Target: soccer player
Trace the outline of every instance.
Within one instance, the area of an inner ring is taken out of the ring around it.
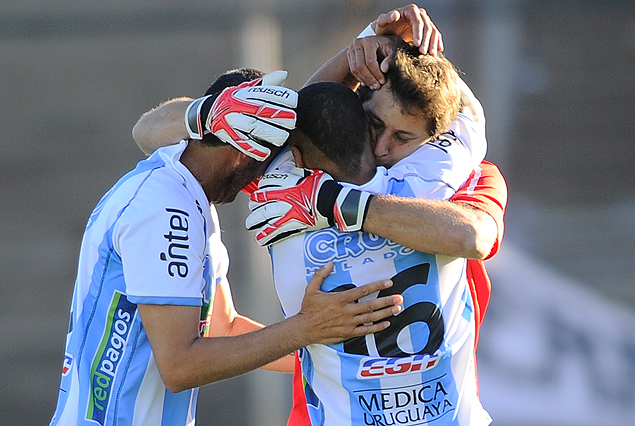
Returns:
[[[389,199],[378,197],[371,204],[363,229],[373,232],[420,250],[467,257],[467,275],[476,305],[477,321],[477,330],[488,306],[491,286],[483,261],[493,257],[499,250],[504,230],[503,216],[507,198],[507,188],[503,177],[495,165],[485,161],[476,168],[465,185],[451,197],[452,203],[436,203],[421,199],[412,200],[408,203],[398,198]],[[413,125],[412,120],[418,116],[400,108],[403,97],[391,87],[392,96],[386,96],[386,81],[390,79],[390,73],[384,74],[390,67],[391,56],[383,48],[392,44],[382,45],[381,37],[373,37],[374,33],[395,35],[418,46],[421,53],[436,56],[445,49],[440,33],[423,8],[411,4],[381,15],[374,21],[344,50],[347,61],[342,61],[342,51],[323,67],[308,81],[335,79],[355,89],[360,82],[364,87],[359,89],[366,100],[364,106],[371,116],[381,113],[382,104],[392,106],[383,110],[379,126],[382,131],[375,140],[375,155],[380,156],[382,147],[393,155],[385,161],[387,168],[392,163],[403,160],[404,151],[421,142],[416,139],[400,144],[399,137],[404,130],[404,122]],[[485,118],[480,104],[465,85],[463,91],[471,99],[462,106],[484,125]],[[383,53],[384,59],[380,63],[378,53]],[[419,133],[420,138],[425,138],[425,133]],[[417,223],[418,228],[413,228],[412,223]]]
[[[489,297],[490,284],[482,260],[490,258],[498,252],[504,229],[503,216],[507,195],[505,182],[497,168],[490,163],[485,162],[478,166],[468,182],[451,200],[460,202],[434,201],[423,199],[407,199],[400,197],[374,197],[369,204],[362,230],[374,233],[420,251],[464,257],[468,258],[468,276],[476,299],[477,287],[481,314],[485,313]],[[408,153],[422,149],[421,145],[432,139],[431,130],[421,123],[426,121],[416,106],[416,86],[414,107],[408,93],[399,93],[400,88],[409,89],[402,84],[385,84],[387,79],[401,79],[398,66],[389,71],[393,42],[372,35],[376,33],[393,34],[405,40],[413,41],[421,53],[437,56],[444,49],[441,35],[423,8],[411,4],[380,16],[352,43],[317,71],[307,84],[316,81],[339,81],[354,89],[361,83],[359,90],[364,101],[364,107],[370,117],[375,136],[374,149],[378,162],[388,167],[408,157]],[[461,80],[464,96],[462,108],[470,113],[484,130],[484,116],[480,104]]]
[[[391,277],[404,295],[404,309],[386,330],[361,339],[351,339],[337,345],[310,345],[301,351],[304,388],[311,425],[403,424],[486,425],[491,420],[478,401],[474,358],[475,328],[474,307],[465,275],[465,259],[417,252],[381,237],[363,232],[342,232],[331,226],[281,239],[270,247],[276,289],[285,315],[292,315],[299,309],[303,286],[298,286],[297,277],[304,276],[308,279],[314,270],[330,260],[335,263],[334,271],[322,283],[322,290],[338,292],[376,277]],[[412,197],[426,196],[425,175],[420,175],[408,165],[397,164],[389,170],[375,167],[368,129],[368,119],[357,96],[342,84],[324,82],[306,86],[299,92],[297,132],[288,140],[298,165],[327,171],[340,182],[357,183],[336,185],[320,171],[309,175],[274,171],[264,176],[259,184],[266,189],[267,199],[261,199],[262,191],[255,192],[254,199],[263,202],[274,200],[272,187],[301,182],[284,196],[300,200],[314,188],[320,188],[318,198],[325,197],[325,191],[335,190],[340,192],[326,197],[339,200],[342,193],[349,200],[364,193],[390,193]],[[455,161],[454,167],[444,168],[440,178],[451,183],[454,174],[462,176],[462,161]],[[455,152],[461,153],[461,147],[448,144],[446,158],[449,162]],[[313,207],[323,211],[319,204],[327,201],[319,199]],[[342,216],[346,215],[346,199],[342,204]]]
[[[311,281],[298,314],[267,328],[235,313],[227,283],[228,256],[221,239],[221,230],[213,204],[231,202],[245,185],[263,173],[295,122],[295,92],[279,86],[261,85],[262,81],[245,82],[262,74],[245,71],[228,73],[210,91],[213,95],[197,106],[194,122],[202,109],[211,108],[210,122],[200,124],[217,130],[198,141],[190,140],[158,150],[119,180],[99,202],[90,217],[83,237],[66,345],[66,352],[57,408],[50,425],[194,425],[198,386],[240,374],[272,362],[310,343],[329,343],[385,329],[389,322],[372,323],[399,311],[400,296],[388,296],[380,300],[355,302],[362,297],[390,286],[385,280],[341,294],[324,294],[318,288],[333,266],[319,270]],[[259,129],[246,136],[235,131],[242,123],[260,120]],[[258,119],[241,113],[255,109],[263,113]],[[272,132],[267,129],[270,122],[280,126]]]

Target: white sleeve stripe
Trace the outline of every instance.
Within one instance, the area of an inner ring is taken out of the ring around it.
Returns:
[[[472,195],[473,194],[476,186],[480,178],[482,173],[482,169],[478,166],[474,171],[474,176],[470,181],[467,190],[467,194]]]

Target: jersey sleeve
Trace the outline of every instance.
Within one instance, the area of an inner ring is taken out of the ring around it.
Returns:
[[[140,189],[121,215],[115,226],[113,243],[116,251],[121,259],[126,289],[130,301],[139,304],[160,304],[202,306],[206,284],[202,272],[206,265],[205,220],[196,207],[195,203],[182,188],[171,188],[170,183],[149,179]]]
[[[504,213],[507,201],[507,186],[503,176],[497,167],[493,164],[487,161],[483,161],[473,172],[467,182],[449,200],[464,203],[483,211],[491,216],[496,223],[498,233],[497,238],[491,251],[486,260],[495,255],[499,250],[504,231]]]

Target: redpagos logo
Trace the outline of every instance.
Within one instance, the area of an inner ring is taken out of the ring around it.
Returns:
[[[104,329],[104,333],[98,350],[95,355],[91,366],[90,395],[86,418],[95,421],[101,425],[105,425],[105,419],[113,389],[113,382],[128,342],[131,327],[136,311],[136,305],[128,301],[125,294],[115,291],[110,304],[109,313]]]
[[[431,356],[427,354],[420,354],[407,357],[388,358],[376,357],[365,357],[360,360],[357,376],[358,379],[374,379],[414,373],[420,373],[432,369],[438,365],[440,358],[440,354],[435,354]]]

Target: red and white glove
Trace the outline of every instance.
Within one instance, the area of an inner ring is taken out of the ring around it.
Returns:
[[[298,233],[335,226],[342,232],[352,232],[361,230],[372,194],[367,192],[345,187],[333,180],[331,176],[322,171],[295,168],[290,173],[274,172],[266,174],[260,179],[259,190],[251,194],[249,206],[252,212],[246,220],[247,229],[257,231],[256,240],[260,245],[269,245]]]
[[[272,151],[260,142],[266,141],[276,146],[282,146],[289,136],[289,130],[295,129],[296,115],[294,109],[297,105],[298,94],[293,90],[280,86],[286,77],[286,71],[275,71],[262,78],[224,89],[220,93],[206,96],[195,100],[188,107],[185,114],[185,124],[191,138],[201,140],[205,134],[212,133],[221,140],[230,144],[243,153],[259,161],[265,161]]]

